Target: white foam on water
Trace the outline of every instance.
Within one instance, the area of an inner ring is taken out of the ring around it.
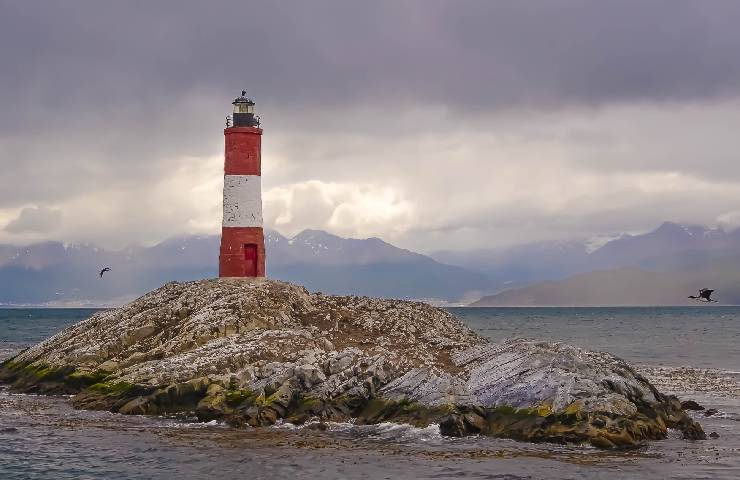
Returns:
[[[299,430],[311,427],[322,423],[319,419],[313,418],[302,424],[298,425],[280,419],[274,424],[270,428],[282,430]],[[348,431],[355,426],[353,422],[330,422],[323,422],[327,427],[327,431],[336,431],[340,432],[344,431]]]
[[[426,427],[416,427],[410,424],[400,423],[384,422],[373,425],[352,425],[342,424],[337,426],[337,430],[341,428],[352,433],[374,440],[379,440],[403,443],[410,442],[419,442],[442,441],[445,439],[440,432],[438,424],[431,424]]]
[[[186,429],[195,429],[217,427],[221,427],[225,428],[229,427],[223,422],[219,422],[215,421],[203,422],[175,422],[165,425],[168,427]]]
[[[404,442],[417,442],[440,441],[446,439],[440,434],[439,424],[431,424],[426,427],[416,427],[410,424],[386,422],[372,425],[357,425],[352,422],[323,422],[326,427],[326,431],[341,433],[352,433],[370,439]],[[316,419],[312,419],[301,425],[296,425],[279,419],[271,428],[282,430],[299,430],[309,428],[313,428],[321,422]]]
[[[282,419],[278,419],[278,421],[270,427],[275,429],[282,430],[293,430],[300,429],[306,424],[302,425],[296,425],[289,422],[286,422]]]

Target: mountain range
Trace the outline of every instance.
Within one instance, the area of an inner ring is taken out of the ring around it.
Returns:
[[[378,238],[358,239],[343,238],[318,230],[306,230],[291,238],[269,230],[265,235],[268,276],[305,285],[310,290],[338,294],[351,294],[422,299],[443,302],[469,302],[479,299],[474,305],[636,305],[685,304],[687,295],[703,287],[715,288],[719,299],[726,303],[740,303],[740,248],[740,232],[666,222],[653,231],[638,235],[621,235],[595,249],[586,241],[543,242],[498,249],[435,252],[429,256],[396,247]],[[171,280],[188,280],[217,276],[219,236],[177,236],[150,247],[134,246],[117,251],[108,250],[89,244],[40,243],[22,247],[0,245],[0,305],[117,305]],[[113,269],[102,279],[96,274],[103,265]]]
[[[700,288],[716,289],[715,297],[723,304],[740,304],[740,230],[728,232],[722,229],[712,229],[700,226],[688,226],[667,222],[653,231],[640,235],[624,235],[591,252],[585,251],[571,257],[570,271],[539,270],[540,281],[531,281],[482,298],[472,305],[481,306],[648,305],[687,305],[697,303],[686,296],[696,294]]]
[[[106,250],[91,244],[66,244],[49,242],[20,247],[0,245],[0,304],[29,305],[113,305],[121,303],[172,280],[189,280],[217,276],[218,255],[220,236],[189,236],[172,238],[151,247],[131,247],[118,251]],[[265,233],[268,276],[301,284],[312,290],[338,294],[360,294],[384,297],[396,297],[448,301],[453,301],[479,289],[483,293],[490,290],[488,276],[459,267],[442,264],[426,256],[396,247],[377,238],[361,239],[346,239],[318,230],[305,230],[291,239],[271,230]],[[97,275],[103,265],[113,269],[102,278]]]
[[[578,273],[627,267],[637,267],[652,270],[669,270],[701,265],[712,259],[740,254],[740,229],[728,232],[723,229],[682,225],[670,221],[647,233],[636,235],[622,234],[594,249],[588,241],[559,241],[525,244],[499,249],[488,249],[468,251],[439,251],[431,253],[431,257],[441,262],[458,266],[491,276],[499,284],[513,286],[566,277]]]

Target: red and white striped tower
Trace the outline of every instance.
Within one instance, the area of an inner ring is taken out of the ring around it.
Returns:
[[[222,233],[219,260],[219,277],[265,277],[265,254],[263,228],[261,190],[261,140],[262,130],[259,126],[259,120],[254,114],[254,102],[245,96],[246,92],[242,90],[242,95],[233,101],[233,125],[228,124],[224,131],[225,139],[225,156]]]

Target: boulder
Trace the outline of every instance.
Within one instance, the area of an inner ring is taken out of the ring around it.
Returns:
[[[681,402],[681,408],[685,410],[701,411],[706,409],[702,406],[695,401],[693,400],[687,400]]]
[[[449,313],[423,303],[362,297],[311,294],[301,286],[265,279],[216,279],[183,283],[172,282],[116,310],[102,311],[27,350],[0,366],[0,379],[16,391],[73,394],[71,401],[78,408],[104,409],[125,414],[151,414],[194,412],[203,421],[219,419],[236,426],[265,426],[282,419],[300,424],[313,418],[322,422],[354,419],[357,423],[404,422],[419,426],[438,424],[443,435],[488,435],[530,441],[590,444],[602,448],[626,447],[665,437],[668,428],[679,428],[687,439],[705,438],[702,428],[683,411],[694,406],[662,394],[623,360],[603,352],[594,352],[564,344],[518,339],[492,343],[476,334]]]

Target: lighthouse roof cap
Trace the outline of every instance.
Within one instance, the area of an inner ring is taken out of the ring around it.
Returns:
[[[232,103],[233,104],[247,104],[254,105],[254,101],[250,98],[246,96],[246,91],[242,90],[241,96],[237,97]]]

